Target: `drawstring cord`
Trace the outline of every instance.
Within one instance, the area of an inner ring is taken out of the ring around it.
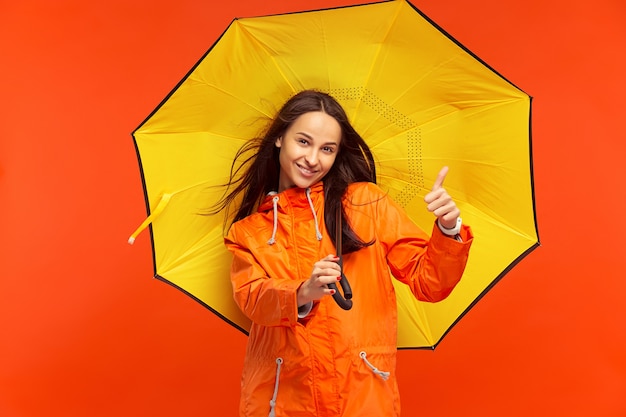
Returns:
[[[273,206],[273,229],[271,237],[267,243],[272,246],[275,243],[278,223],[278,208],[277,206],[279,199],[275,192],[269,194],[274,196],[272,200]],[[316,237],[318,241],[322,240],[322,235],[319,228],[317,215],[315,211],[313,203],[310,196],[310,188],[306,188],[306,196],[314,219],[315,227]]]
[[[270,401],[270,408],[269,417],[275,417],[275,409],[278,390],[279,384],[279,377],[283,360],[283,359],[279,357],[276,360],[277,367],[274,391],[272,399]]]
[[[315,223],[316,237],[318,241],[322,240],[322,235],[319,229],[317,216],[310,196],[310,192],[311,192],[310,188],[306,188],[306,193],[307,199],[313,215]]]
[[[372,372],[379,376],[384,380],[386,381],[390,376],[390,372],[381,371],[373,365],[367,360],[367,356],[366,352],[362,351],[361,351],[359,355],[370,369],[372,370]]]
[[[272,246],[275,242],[275,239],[277,231],[278,218],[277,211],[277,204],[279,200],[279,196],[274,196],[272,200],[273,204],[273,230],[271,238],[270,238],[267,243]]]

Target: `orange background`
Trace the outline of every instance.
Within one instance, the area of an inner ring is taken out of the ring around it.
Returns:
[[[205,0],[151,1],[4,0],[0,2],[0,268],[0,415],[10,417],[51,416],[235,416],[246,337],[180,292],[153,279],[149,235],[142,233],[133,247],[125,240],[146,215],[137,161],[130,134],[213,43],[234,18],[351,4],[350,0],[229,1],[217,6]],[[626,263],[624,230],[626,133],[624,128],[626,5],[620,0],[571,1],[415,0],[415,5],[495,69],[533,96],[533,139],[537,212],[542,245],[506,276],[452,330],[435,351],[400,351],[398,372],[404,416],[626,416]]]

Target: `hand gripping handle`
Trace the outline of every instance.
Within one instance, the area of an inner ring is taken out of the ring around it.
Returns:
[[[337,211],[336,224],[336,236],[335,243],[337,254],[339,258],[338,263],[341,269],[341,280],[339,281],[343,292],[343,297],[338,289],[336,284],[332,283],[328,285],[329,288],[334,290],[333,298],[340,308],[346,310],[350,310],[353,304],[352,299],[352,291],[348,280],[343,272],[342,243],[342,220],[341,205]]]
[[[339,281],[343,291],[343,297],[338,289],[336,284],[332,283],[328,285],[329,288],[335,290],[335,292],[332,296],[338,306],[345,310],[351,310],[353,303],[351,299],[352,297],[352,291],[349,283],[342,270],[341,276],[341,280]],[[339,263],[341,264],[341,260]]]

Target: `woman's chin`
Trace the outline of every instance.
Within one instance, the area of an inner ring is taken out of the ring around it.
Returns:
[[[316,177],[317,178],[307,179],[303,179],[296,182],[296,185],[297,187],[305,189],[310,187],[317,183],[320,179]]]
[[[291,188],[300,188],[305,189],[310,187],[314,185],[319,182],[323,178],[316,175],[311,177],[300,177],[293,179],[287,184],[281,184],[279,192]]]

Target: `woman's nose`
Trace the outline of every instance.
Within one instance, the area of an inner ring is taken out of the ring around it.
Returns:
[[[310,165],[316,165],[318,160],[318,155],[317,151],[309,151],[305,156],[305,161]]]

